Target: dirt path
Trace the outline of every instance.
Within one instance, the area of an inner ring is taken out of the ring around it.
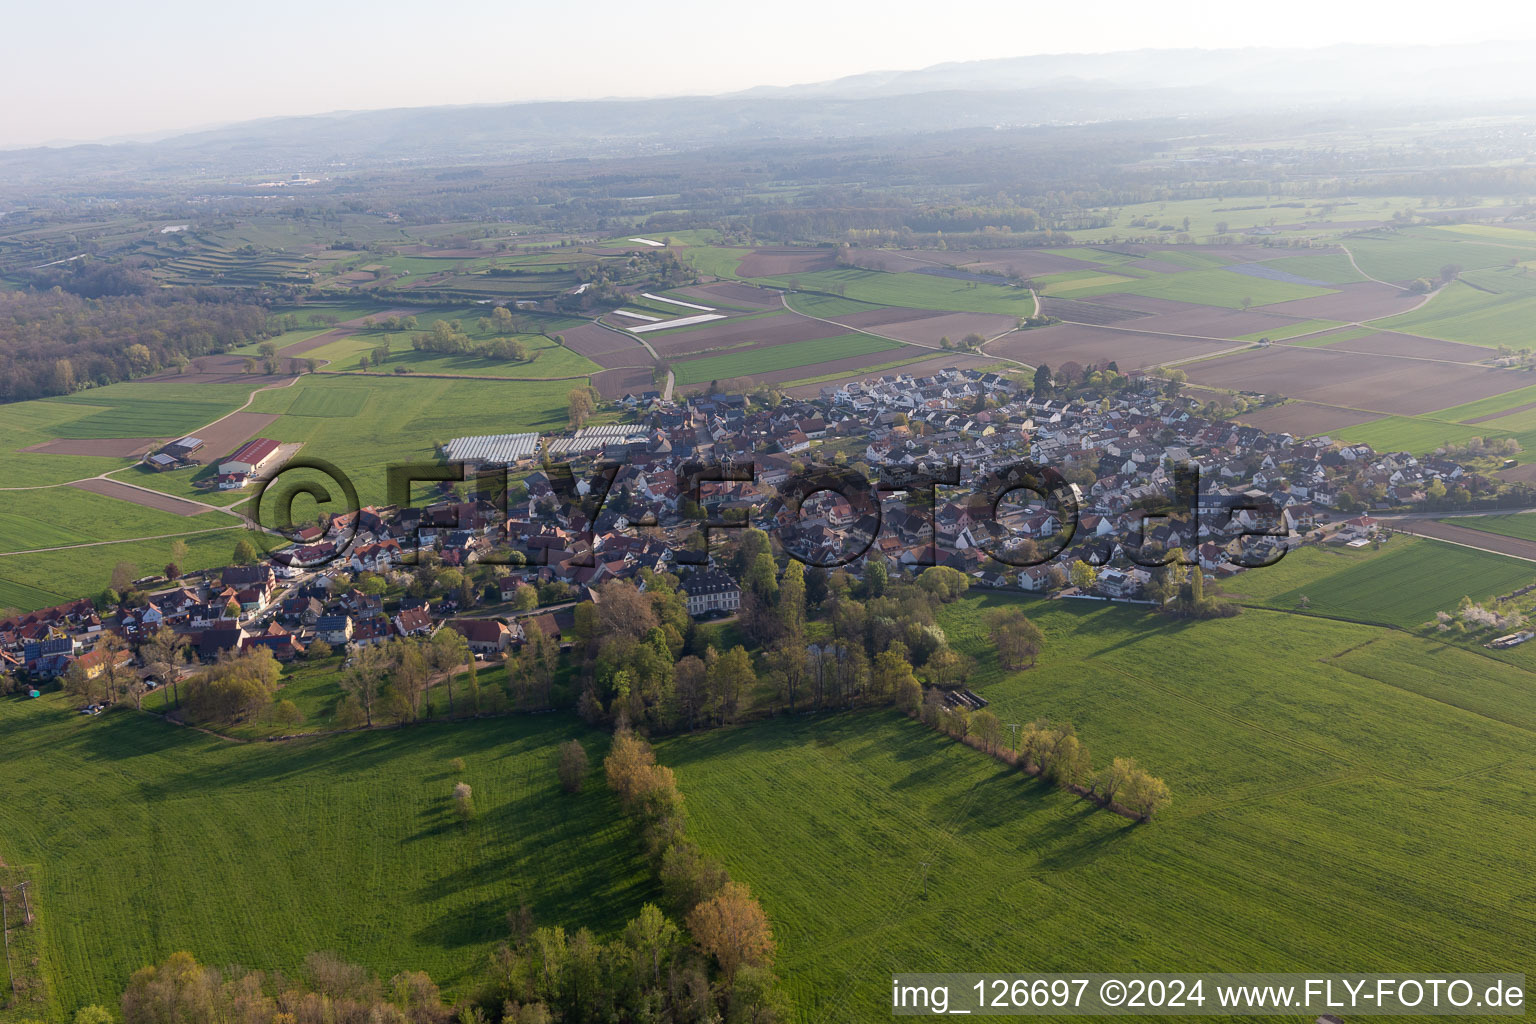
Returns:
[[[1355,271],[1368,280],[1374,282],[1388,285],[1402,291],[1408,291],[1404,287],[1391,282],[1378,279],[1368,274],[1358,265],[1352,252],[1343,244],[1339,242],[1339,248],[1343,250]]]
[[[793,314],[839,328],[843,332],[853,332],[866,334],[895,342],[903,346],[920,348],[942,354],[967,355],[966,350],[946,349],[940,346],[902,339],[883,334],[872,328],[854,328],[830,319],[815,316],[796,309],[788,303],[788,293],[781,293],[780,298],[782,306]],[[985,351],[985,346],[1018,331],[1015,326],[983,341],[974,351],[988,358],[1018,366],[1030,370],[1034,368],[1030,364],[1008,357],[993,354]],[[852,379],[860,375],[856,372],[840,379]]]

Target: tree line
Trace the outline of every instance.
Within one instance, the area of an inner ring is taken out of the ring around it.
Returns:
[[[265,338],[269,334],[265,309],[253,304],[133,295],[86,298],[59,290],[0,292],[0,403],[71,393],[86,387],[100,386],[185,365],[192,360]]]

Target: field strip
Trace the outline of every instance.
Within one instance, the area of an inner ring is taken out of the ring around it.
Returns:
[[[223,509],[191,499],[181,498],[134,484],[107,478],[103,476],[73,483],[68,485],[77,489],[167,512],[188,517]]]
[[[873,959],[878,951],[876,947],[885,929],[893,922],[898,911],[910,898],[903,900],[898,893],[894,895],[878,927],[868,929],[868,938],[864,943],[864,950],[856,963],[851,963],[844,973],[845,982],[839,986],[842,996],[837,1001],[828,1003],[825,1011],[817,1017],[819,1021],[837,1020],[833,1012],[842,1008],[853,989],[852,979],[859,977],[865,965]],[[956,841],[956,831],[960,822],[968,812],[982,784],[986,780],[984,776],[976,779],[948,821],[938,829],[932,844],[925,854],[925,861],[905,876],[910,883],[913,874],[929,872],[943,840]],[[982,756],[992,759],[982,751],[975,751]]]
[[[0,557],[5,557],[111,545],[177,538],[242,529],[244,528],[231,523],[231,525],[192,531],[142,537],[90,542],[85,543],[7,552],[0,552]]]
[[[1398,532],[1484,552],[1536,563],[1536,543],[1517,538],[1429,520],[1410,521],[1401,519],[1383,518],[1381,522]],[[1489,545],[1501,542],[1507,544],[1507,550]]]
[[[651,293],[641,293],[642,297],[686,308],[698,310],[705,312],[715,312],[717,308],[670,298],[664,296]]]
[[[947,354],[965,354],[952,349],[945,349],[940,346],[926,344],[891,337],[871,328],[858,328],[857,332],[874,336],[903,345],[916,347]],[[1032,365],[1012,358],[985,352],[985,345],[1015,332],[1018,328],[1011,328],[993,337],[986,339],[976,350],[989,358],[1029,369],[1035,369]],[[788,293],[780,292],[780,301],[784,308],[793,314],[834,326],[844,332],[855,330],[839,322],[805,313],[791,306],[788,301]]]
[[[1113,664],[1104,663],[1103,667],[1141,685],[1156,689],[1173,698],[1197,708],[1205,713],[1251,731],[1275,738],[1293,746],[1309,750],[1322,757],[1348,765],[1362,772],[1371,770],[1366,766],[1358,763],[1341,753],[1298,739],[1294,735],[1277,730],[1208,704],[1193,697],[1184,691],[1134,674]],[[1266,609],[1247,606],[1251,610],[1262,611]]]

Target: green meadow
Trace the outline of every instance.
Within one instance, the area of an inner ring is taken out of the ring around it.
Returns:
[[[383,502],[386,495],[386,469],[391,463],[434,460],[437,446],[459,436],[527,431],[544,432],[565,429],[569,381],[527,382],[376,377],[319,374],[302,376],[293,386],[258,395],[250,411],[278,414],[280,418],[262,432],[283,442],[305,442],[304,456],[329,461],[351,477],[364,504]]]
[[[977,659],[970,679],[1003,721],[1070,720],[1101,766],[1113,756],[1132,756],[1169,781],[1175,803],[1153,823],[1140,826],[1097,809],[890,712],[784,719],[666,741],[658,750],[687,797],[693,833],[762,899],[782,946],[780,961],[802,1021],[887,1019],[889,974],[899,971],[1198,971],[1303,970],[1322,961],[1337,970],[1426,970],[1438,962],[1518,969],[1520,952],[1536,940],[1536,916],[1523,869],[1536,774],[1527,755],[1536,709],[1536,674],[1471,653],[1363,625],[1251,609],[1236,619],[1181,623],[1129,608],[995,596],[962,598],[941,617],[950,639]],[[1019,602],[1048,636],[1039,667],[1022,673],[998,668],[981,619],[988,607]],[[1401,685],[1400,668],[1415,658],[1468,670],[1418,691]],[[1362,663],[1385,679],[1357,672],[1350,652],[1387,636],[1395,664]]]
[[[1463,444],[1473,437],[1489,438],[1503,436],[1506,432],[1492,423],[1468,425],[1430,417],[1385,416],[1368,422],[1331,431],[1329,436],[1337,440],[1368,443],[1375,451],[1407,451],[1423,455],[1445,445]]]
[[[125,382],[41,401],[80,409],[75,418],[54,423],[55,436],[64,438],[175,437],[197,429],[240,407],[255,389],[274,381],[270,378],[252,376],[251,383],[197,384],[173,382]]]
[[[1379,551],[1307,546],[1290,552],[1276,564],[1239,575],[1224,586],[1244,599],[1279,609],[1297,609],[1303,596],[1307,597],[1309,612],[1389,624],[1413,630],[1430,619],[1437,610],[1453,611],[1464,595],[1479,600],[1507,593],[1536,580],[1536,566],[1524,561],[1420,538],[1394,536]]]
[[[1469,273],[1448,285],[1420,309],[1378,322],[1382,327],[1453,341],[1490,347],[1505,345],[1515,348],[1536,348],[1536,277],[1502,268],[1477,274]]]
[[[0,699],[0,743],[6,751],[7,799],[0,802],[0,857],[31,869],[47,943],[42,970],[51,990],[48,1017],[61,1020],[85,1003],[113,1004],[133,969],[186,948],[206,963],[295,972],[309,952],[330,950],[386,975],[405,968],[426,970],[449,991],[467,995],[493,946],[507,935],[506,914],[527,903],[540,921],[614,931],[655,893],[629,825],[599,778],[604,738],[563,717],[504,718],[365,733],[283,744],[234,744],[122,709],[98,718],[79,717],[62,695],[35,701]],[[555,746],[572,737],[582,737],[593,755],[593,778],[579,796],[560,793],[553,768]],[[450,793],[459,780],[471,785],[477,817],[465,823],[454,816]]]
[[[149,541],[113,541],[92,546],[49,551],[0,554],[0,606],[27,610],[98,594],[109,585],[114,566],[123,561],[135,566],[135,576],[159,574],[171,559],[172,537]],[[179,565],[185,572],[228,565],[238,541],[248,535],[259,548],[262,543],[232,519],[219,514],[215,520],[210,513],[209,525],[184,527],[182,538],[188,548],[188,557]]]
[[[941,310],[982,312],[1021,316],[1033,315],[1034,301],[1029,290],[921,273],[891,273],[850,268],[829,270],[757,279],[762,282],[788,288],[797,282],[798,288],[831,293],[835,295],[873,304]]]

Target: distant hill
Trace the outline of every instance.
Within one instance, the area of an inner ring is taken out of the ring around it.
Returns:
[[[680,152],[730,143],[871,136],[972,127],[1004,127],[1312,108],[1335,115],[1363,107],[1516,103],[1536,96],[1536,77],[1529,76],[1529,43],[1491,43],[1442,47],[1337,46],[1321,49],[1144,50],[1120,53],[1047,55],[938,65],[920,70],[876,72],[792,87],[763,87],[722,96],[426,107],[279,117],[192,132],[158,140],[0,152],[0,174],[15,182],[155,173],[273,174],[340,166],[542,160]]]

